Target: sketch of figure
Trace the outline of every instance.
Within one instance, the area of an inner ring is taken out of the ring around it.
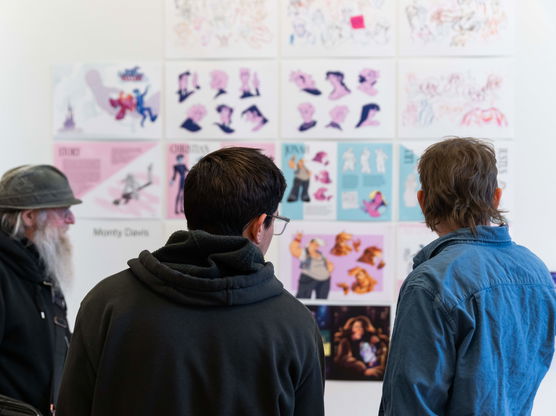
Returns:
[[[290,192],[287,199],[287,202],[294,202],[298,200],[300,192],[301,194],[301,200],[304,202],[310,202],[310,197],[308,192],[310,183],[311,175],[311,171],[305,166],[304,159],[300,158],[296,164],[295,156],[292,156],[288,162],[289,168],[294,170],[294,182]]]
[[[361,115],[359,121],[355,127],[358,128],[368,126],[377,126],[381,123],[379,121],[374,119],[376,113],[380,111],[380,106],[374,103],[370,103],[364,105],[361,110]]]
[[[359,74],[359,84],[358,89],[366,94],[371,96],[375,96],[378,92],[378,91],[375,87],[379,77],[379,71],[367,68],[362,70]]]
[[[313,158],[312,161],[317,163],[322,164],[326,166],[329,164],[329,161],[327,152],[323,151],[318,151]]]
[[[364,174],[372,174],[371,170],[370,159],[371,154],[370,150],[366,147],[365,147],[360,156],[361,169],[361,173]]]
[[[342,123],[344,122],[346,117],[349,112],[348,106],[344,105],[339,105],[341,106],[336,106],[331,109],[329,113],[331,120],[325,127],[330,128],[334,128],[340,130],[342,130],[341,122]]]
[[[376,166],[377,173],[381,174],[385,174],[386,172],[386,168],[385,163],[388,158],[388,155],[380,148],[375,150]]]
[[[328,191],[327,188],[321,187],[317,189],[317,190],[313,195],[315,199],[315,200],[322,201],[329,201],[332,197],[332,195],[328,195],[327,192]]]
[[[187,173],[190,171],[184,162],[184,155],[179,153],[176,157],[176,164],[173,165],[173,175],[170,181],[170,187],[174,184],[177,176],[179,176],[179,180],[177,192],[174,206],[175,210],[175,214],[179,214],[184,212],[183,208],[184,188],[185,180]]]
[[[300,90],[312,95],[321,95],[321,91],[317,88],[315,82],[313,78],[310,74],[300,71],[292,71],[290,75],[290,81],[295,83],[295,84]]]
[[[115,117],[116,120],[122,120],[128,112],[133,112],[135,109],[135,100],[132,94],[125,93],[124,91],[120,91],[117,99],[109,98],[110,106],[116,109],[119,109]]]
[[[59,130],[64,131],[69,131],[74,130],[76,126],[75,124],[73,110],[71,103],[68,103],[66,116],[65,117],[62,129]]]
[[[201,125],[199,124],[202,119],[206,116],[207,112],[205,107],[201,104],[197,104],[190,107],[187,113],[187,117],[181,125],[181,127],[191,132],[196,132],[202,129]]]
[[[250,130],[257,131],[263,127],[268,121],[268,120],[261,112],[256,105],[253,105],[242,111],[241,115],[244,116],[247,121],[251,122],[255,126]]]
[[[186,71],[181,73],[178,77],[178,91],[176,92],[178,95],[178,102],[182,102],[184,101],[197,90],[201,88],[198,84],[198,77],[197,72],[193,72],[193,76],[190,71]],[[191,90],[189,87],[189,82],[191,76]]]
[[[135,109],[142,117],[140,124],[144,128],[144,123],[148,116],[151,122],[156,121],[158,115],[153,113],[152,108],[145,106],[145,97],[148,92],[149,86],[147,86],[142,94],[139,89],[133,89],[133,93],[135,96]]]
[[[301,132],[314,128],[317,123],[317,121],[313,119],[314,113],[315,113],[315,109],[314,105],[308,102],[299,104],[298,110],[303,121],[301,125],[297,128]]]
[[[344,152],[342,156],[343,161],[344,161],[342,170],[345,172],[351,171],[355,171],[356,158],[354,152],[352,148],[350,148]]]
[[[493,107],[483,110],[479,108],[474,108],[466,113],[464,115],[461,122],[461,125],[468,126],[475,126],[496,125],[499,127],[505,127],[509,124],[506,117],[498,108]]]
[[[383,197],[382,192],[378,191],[374,191],[369,194],[369,201],[363,199],[363,211],[367,213],[370,217],[380,217],[383,211],[383,207],[387,207],[387,204]]]
[[[219,114],[220,118],[220,123],[213,123],[221,129],[224,133],[229,134],[233,133],[235,130],[230,126],[232,121],[231,119],[233,112],[233,108],[224,104],[216,106],[216,110]]]
[[[331,92],[328,97],[331,100],[337,100],[351,93],[351,91],[344,82],[344,76],[343,72],[335,71],[328,71],[326,74],[326,80],[330,82],[333,88]]]
[[[314,176],[316,181],[324,184],[328,184],[332,183],[332,180],[330,178],[329,172],[327,170],[323,170]]]
[[[260,83],[258,78],[257,73],[253,73],[251,78],[251,71],[247,68],[241,68],[239,71],[239,76],[241,84],[240,89],[240,99],[260,96],[260,90],[259,92]]]
[[[120,198],[114,200],[113,203],[114,205],[118,205],[123,202],[124,204],[128,204],[132,200],[138,200],[140,191],[152,184],[152,163],[147,168],[147,182],[141,185],[136,179],[134,174],[130,173],[126,175],[126,176],[122,181],[124,185]]]
[[[210,87],[216,91],[214,98],[215,99],[221,95],[226,94],[227,92],[228,79],[229,79],[228,75],[225,71],[219,70],[213,70],[210,74],[211,78]]]
[[[417,207],[418,202],[417,197],[418,183],[417,179],[416,174],[412,172],[406,178],[404,186],[404,207]]]

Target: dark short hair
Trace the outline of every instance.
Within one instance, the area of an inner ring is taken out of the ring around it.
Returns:
[[[487,225],[491,222],[501,224],[505,222],[502,212],[493,207],[493,203],[495,191],[498,186],[495,150],[488,142],[473,138],[463,138],[453,137],[434,144],[427,148],[419,160],[418,169],[424,200],[423,212],[427,226],[434,231],[440,222],[447,222],[451,225],[463,228],[469,227],[474,234],[478,225]]]
[[[262,214],[275,214],[286,187],[284,176],[271,159],[261,153],[259,149],[232,147],[218,150],[207,155],[194,165],[186,177],[184,188],[184,212],[190,230],[203,230],[213,234],[226,235],[241,235],[246,225],[253,219]],[[265,221],[265,226],[269,228],[273,217],[268,217]]]

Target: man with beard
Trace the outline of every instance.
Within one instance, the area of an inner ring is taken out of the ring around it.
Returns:
[[[76,221],[69,207],[82,202],[75,198],[65,175],[53,166],[45,165],[27,165],[8,170],[0,180],[0,393],[32,405],[46,415],[50,413],[56,400],[70,335],[66,317],[66,307],[61,287],[66,284],[72,275],[70,242],[66,234],[69,226]]]

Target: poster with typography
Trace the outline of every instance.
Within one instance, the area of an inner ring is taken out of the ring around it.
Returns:
[[[369,224],[364,227],[357,223],[343,222],[320,222],[294,221],[286,229],[280,240],[280,252],[281,278],[286,288],[299,299],[306,301],[314,300],[323,301],[327,300],[347,302],[376,301],[390,301],[392,287],[390,226],[385,224]]]
[[[281,206],[281,214],[292,219],[317,220],[336,220],[337,192],[337,147],[335,142],[300,142],[296,143],[282,143],[281,160],[281,169],[287,182],[287,186]]]
[[[166,58],[172,59],[187,58],[226,58],[273,57],[277,56],[278,42],[277,38],[278,22],[277,0],[166,0]]]
[[[162,135],[161,104],[160,100],[162,76],[161,65],[156,63],[127,62],[110,64],[79,64],[57,65],[53,67],[53,136],[58,139],[84,138],[89,139],[159,139]]]
[[[163,231],[163,222],[148,220],[90,220],[78,218],[75,224],[70,227],[69,231],[73,247],[73,261],[76,278],[72,282],[69,290],[65,290],[65,296],[68,307],[68,319],[72,327],[81,302],[87,293],[103,279],[120,271],[127,268],[127,261],[138,256],[141,251],[146,250],[153,251],[163,246],[166,241]]]
[[[399,67],[399,136],[403,138],[419,138],[436,139],[449,135],[497,138],[513,137],[514,121],[514,84],[512,59],[496,58],[489,59],[411,60],[401,61]]]
[[[506,218],[511,220],[514,208],[515,202],[514,190],[515,186],[515,165],[513,141],[509,140],[497,140],[493,142],[496,154],[498,174],[497,178],[498,182],[498,187],[502,189],[502,197],[500,203],[499,209],[503,211],[503,214]]]
[[[278,129],[277,88],[277,65],[270,61],[189,61],[187,62],[169,62],[166,66],[166,137],[173,139],[275,139]]]
[[[431,242],[438,238],[438,235],[430,230],[424,223],[406,223],[397,225],[397,237],[396,260],[395,282],[396,294],[399,293],[402,284],[405,279],[413,269],[413,260],[419,251]]]
[[[337,200],[338,206],[337,211],[339,220],[361,221],[388,221],[392,219],[392,203],[393,199],[392,186],[392,145],[384,143],[356,142],[340,142],[338,146],[338,196]]]
[[[366,138],[374,138],[385,139],[393,137],[395,130],[395,66],[393,60],[289,60],[282,62],[282,95],[281,100],[282,128],[281,132],[283,137],[292,138]]]
[[[292,57],[323,56],[337,57],[346,56],[359,56],[363,57],[376,56],[395,56],[395,0],[372,0],[342,1],[318,0],[307,1],[291,0],[282,0],[281,5],[281,14],[282,20],[281,36],[282,52],[284,56]]]
[[[421,186],[417,169],[419,158],[426,148],[434,142],[429,141],[425,142],[415,141],[407,141],[399,145],[399,173],[398,177],[399,181],[399,193],[398,197],[399,205],[399,221],[423,221],[424,219],[422,212],[417,199],[417,193]]]
[[[399,6],[400,19],[399,24],[399,38],[400,56],[420,55],[510,55],[514,52],[516,0],[401,0]]]
[[[383,380],[385,366],[389,349],[391,312],[390,306],[350,305],[338,305],[316,304],[307,306],[317,323],[323,342],[325,361],[325,375],[326,379],[362,381],[378,381]]]
[[[81,141],[79,142],[56,142],[54,146],[54,164],[67,175],[71,186],[77,198],[82,199],[83,203],[74,207],[76,216],[82,218],[162,218],[162,199],[161,172],[162,158],[160,145],[156,142],[140,141]]]

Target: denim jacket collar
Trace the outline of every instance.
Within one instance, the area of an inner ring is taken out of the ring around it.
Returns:
[[[444,248],[454,244],[465,242],[470,242],[492,244],[511,244],[511,239],[507,225],[499,226],[477,226],[477,235],[473,235],[470,228],[462,228],[438,238],[423,248],[414,258],[414,262],[413,267],[414,269],[422,263],[430,259],[440,253]]]

